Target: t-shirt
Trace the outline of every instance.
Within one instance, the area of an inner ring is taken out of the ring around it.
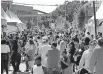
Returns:
[[[42,61],[41,62],[44,67],[48,66],[47,65],[47,57],[46,57],[48,50],[51,50],[51,46],[48,44],[44,45],[43,45],[40,50],[40,54],[42,58]]]
[[[80,68],[84,68],[83,67],[87,69],[89,68],[89,65],[92,54],[93,51],[90,51],[89,49],[85,51],[84,51],[81,59],[79,65]],[[85,64],[85,65],[82,64],[86,63]]]
[[[44,74],[42,67],[43,66],[39,66],[35,65],[33,67],[33,74]]]
[[[48,51],[48,55],[47,62],[48,68],[57,68],[60,60],[60,51],[56,49],[54,50],[50,50]]]
[[[31,61],[35,59],[35,45],[30,45],[29,50],[27,53],[28,57],[28,60]]]
[[[10,52],[10,50],[9,45],[1,45],[1,53],[6,53]]]

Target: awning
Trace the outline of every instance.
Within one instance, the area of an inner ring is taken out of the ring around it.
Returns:
[[[7,33],[15,31],[17,31],[17,26],[19,30],[21,30],[25,29],[24,25],[25,27],[25,24],[21,22],[21,21],[16,14],[11,11],[7,11],[6,14],[2,7],[1,6],[1,24],[6,25],[8,27],[6,29]]]
[[[1,8],[1,15],[2,19],[5,19],[6,21],[11,20],[8,16],[4,11],[2,7]]]
[[[15,13],[9,10],[6,12],[8,16],[9,16],[11,20],[6,21],[8,22],[12,22],[23,23],[21,21]]]

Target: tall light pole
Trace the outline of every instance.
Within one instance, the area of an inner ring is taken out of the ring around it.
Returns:
[[[94,17],[95,29],[95,38],[98,38],[96,37],[97,35],[97,23],[96,18],[95,7],[95,1],[93,1],[93,7],[94,13]]]

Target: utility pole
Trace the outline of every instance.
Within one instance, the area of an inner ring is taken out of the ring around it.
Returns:
[[[66,17],[67,13],[66,15],[67,10],[66,9],[67,8],[66,5],[67,7],[67,2],[69,1],[65,0],[65,23],[66,25]]]
[[[97,40],[97,36],[96,38],[97,34],[97,23],[96,18],[95,7],[95,1],[93,1],[93,7],[94,13],[94,17],[95,29],[95,37]]]
[[[65,1],[65,21],[66,19],[66,0]],[[66,24],[66,21],[65,22]]]

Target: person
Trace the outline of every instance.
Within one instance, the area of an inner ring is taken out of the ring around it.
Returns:
[[[64,50],[62,53],[61,64],[62,74],[69,74],[69,69],[68,69],[70,64],[70,60],[67,55],[67,52]]]
[[[73,67],[74,67],[74,55],[76,50],[74,42],[70,42],[69,47],[69,51],[68,56],[70,59],[69,72],[69,74],[73,74],[74,70],[75,71]]]
[[[66,44],[63,39],[60,43],[60,54],[62,54],[63,50],[66,49]]]
[[[94,74],[103,74],[103,38],[102,38],[98,40],[98,43],[99,47],[95,48],[95,49],[92,54],[89,65],[90,65],[90,72]]]
[[[78,69],[80,60],[85,49],[84,48],[84,43],[82,41],[79,46],[79,47],[78,51],[77,49],[74,56],[74,60],[76,67],[77,71]]]
[[[79,40],[78,35],[75,35],[74,40],[75,42],[79,43]]]
[[[90,38],[88,37],[87,36],[84,40],[85,45],[85,49],[86,51],[89,47]]]
[[[29,45],[30,43],[29,48],[29,49],[27,53],[25,54],[27,54],[28,62],[28,70],[31,71],[35,61],[34,62],[35,56],[36,52],[35,54],[36,49],[36,45],[35,47],[33,40],[29,40]]]
[[[1,74],[3,74],[3,70],[5,69],[6,70],[6,74],[10,74],[8,72],[8,67],[9,59],[10,49],[8,45],[6,45],[6,40],[1,40]]]
[[[59,66],[60,60],[60,51],[55,47],[57,47],[57,43],[52,43],[51,47],[52,49],[53,50],[49,50],[47,54],[47,66],[50,70],[51,71],[55,74],[59,74],[60,72],[59,73],[59,68],[60,64]]]
[[[103,38],[102,33],[100,33],[99,36],[99,38]]]
[[[91,40],[94,40],[94,35],[91,35]]]
[[[81,59],[79,65],[79,69],[85,68],[83,69],[85,69],[89,72],[90,72],[89,67],[90,69],[89,65],[90,59],[93,51],[96,45],[96,40],[92,40],[94,41],[90,41],[89,45],[89,49],[84,51]],[[82,73],[81,72],[81,74],[82,74]]]
[[[69,45],[70,49],[69,50],[70,56],[71,54],[71,62],[74,62],[74,58],[73,57],[75,53],[76,50],[74,42],[71,42]]]
[[[47,68],[42,66],[41,61],[42,60],[40,56],[38,55],[35,60],[35,65],[33,67],[33,74],[48,74],[48,72]]]
[[[86,37],[90,38],[90,32],[87,32],[87,33]]]
[[[16,37],[14,37],[13,42],[12,51],[11,62],[14,70],[13,73],[20,72],[19,67],[21,60],[21,53],[19,49],[18,40]]]
[[[48,42],[48,38],[47,37],[43,37],[43,44],[40,49],[39,51],[39,55],[41,55],[42,61],[42,65],[45,67],[47,67],[47,58],[46,53],[47,55],[48,50],[51,50],[51,47]]]
[[[35,51],[33,51],[32,50],[34,50],[34,44],[32,40],[33,39],[28,38],[28,40],[25,46],[24,54],[26,63],[26,71],[27,73],[30,69],[29,65],[31,64],[29,64],[31,60],[32,63],[33,61],[33,56],[31,52],[31,51],[33,52]],[[34,53],[32,53],[34,54],[36,53]]]

